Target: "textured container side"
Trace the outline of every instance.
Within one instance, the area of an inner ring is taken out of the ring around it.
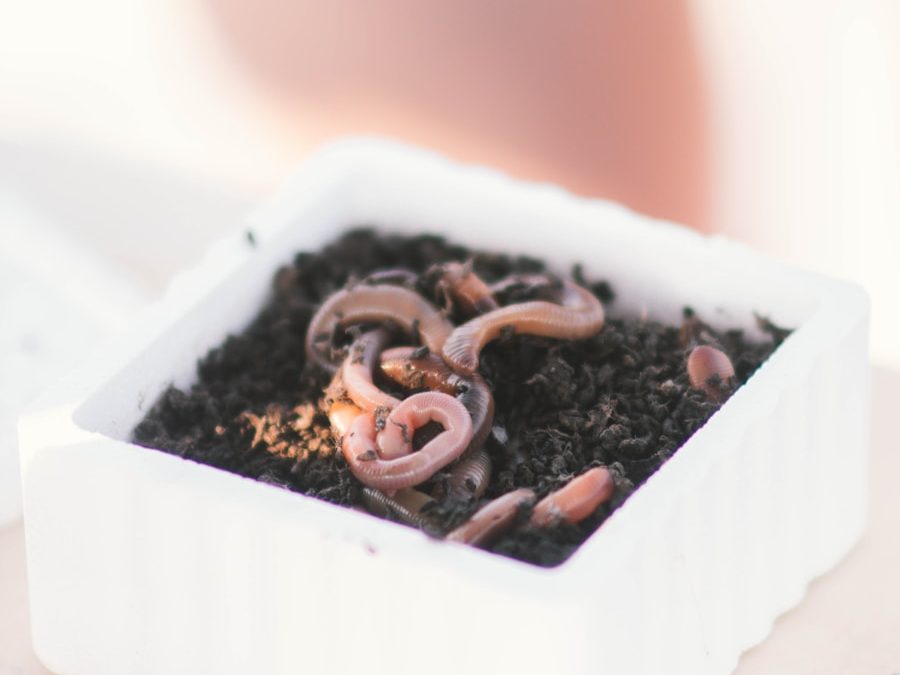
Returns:
[[[822,361],[828,365],[818,370],[819,414],[824,423],[812,425],[815,462],[822,472],[815,483],[817,492],[812,499],[818,506],[816,537],[818,541],[816,552],[818,567],[813,573],[822,574],[836,564],[846,550],[861,534],[864,527],[867,509],[868,453],[869,444],[868,427],[869,390],[867,358],[868,325],[867,320],[843,336]]]
[[[624,663],[630,653],[643,655],[643,661],[628,672],[657,673],[664,666],[672,672],[723,673],[733,668],[741,652],[764,638],[776,616],[800,600],[809,581],[835,564],[861,534],[865,513],[866,423],[866,321],[865,302],[845,304],[831,302],[819,324],[842,316],[849,325],[830,334],[835,342],[820,341],[818,352],[807,350],[792,361],[793,371],[771,369],[761,372],[719,413],[637,494],[587,544],[608,553],[617,544],[611,524],[634,526],[636,511],[649,503],[653,487],[676,480],[668,468],[690,465],[699,452],[716,454],[707,458],[708,471],[698,483],[679,481],[682,491],[668,485],[666,511],[646,520],[654,524],[628,533],[634,539],[621,568],[641,570],[616,587],[620,599],[640,598],[633,625],[619,625],[619,631],[639,636],[643,646],[636,650],[634,642],[613,640],[606,648],[616,655],[611,660]],[[758,386],[755,378],[769,379],[775,374],[784,378],[784,391]],[[734,419],[733,410],[754,411],[743,430]],[[588,563],[594,556],[583,547],[572,564]],[[768,399],[746,400],[758,392],[771,394]],[[715,427],[726,421],[728,435],[718,434]],[[794,346],[811,347],[806,340],[797,340]]]
[[[585,652],[584,634],[571,628],[564,601],[516,591],[494,581],[522,564],[480,565],[478,583],[456,573],[454,561],[469,550],[423,542],[416,532],[266,486],[157,453],[144,452],[132,457],[124,444],[88,444],[43,452],[30,466],[29,514],[49,499],[66,500],[68,528],[41,516],[29,523],[29,538],[42,546],[32,559],[35,647],[48,667],[67,673],[197,673],[293,672],[299,664],[313,672],[414,672],[423,659],[447,651],[448,640],[468,647],[445,653],[438,672],[459,672],[488,664],[499,669],[522,640],[543,645],[519,665],[527,672],[547,672],[559,653],[571,673]],[[347,534],[346,517],[364,520],[366,540]],[[543,583],[538,569],[529,579],[519,578],[520,588]],[[437,548],[448,565],[434,565],[431,557]],[[487,636],[497,650],[481,650]],[[465,613],[454,609],[465,598]],[[75,485],[70,478],[74,473],[83,476]]]
[[[292,188],[253,219],[257,249],[235,239],[219,246],[115,352],[101,374],[59,391],[47,406],[23,425],[29,565],[36,650],[49,666],[68,673],[137,672],[209,672],[286,671],[341,672],[364,667],[370,672],[415,670],[441,653],[445,672],[514,666],[522,672],[593,672],[600,662],[612,672],[725,672],[743,648],[760,639],[777,613],[797,600],[809,578],[839,557],[859,531],[863,481],[847,482],[843,518],[816,548],[816,560],[786,567],[777,561],[797,558],[800,537],[777,529],[779,515],[791,502],[754,509],[779,493],[746,477],[771,484],[772,456],[806,455],[784,465],[802,471],[813,453],[808,436],[823,408],[809,375],[834,353],[845,360],[845,377],[856,379],[827,406],[852,395],[865,359],[859,297],[845,287],[772,264],[741,247],[636,217],[621,208],[574,199],[551,187],[519,185],[490,171],[459,168],[425,153],[370,144],[328,152],[310,164]],[[591,273],[607,275],[620,292],[619,311],[647,310],[661,319],[677,317],[684,298],[728,324],[756,309],[799,328],[752,379],[562,567],[546,571],[469,548],[432,543],[416,531],[108,438],[124,438],[142,414],[138,392],[149,402],[169,382],[190,383],[195,359],[253,317],[275,268],[297,249],[315,249],[345,226],[367,221],[401,231],[442,230],[455,239],[485,248],[530,252],[563,266],[580,259]],[[808,486],[809,507],[796,519],[799,536],[829,490]],[[787,414],[778,402],[794,396],[810,415]],[[775,570],[784,591],[755,594]],[[845,429],[863,424],[864,408],[853,405]],[[850,475],[863,476],[859,456],[849,453]],[[427,619],[414,612],[428,592]],[[371,630],[372,625],[403,626],[403,631]],[[554,231],[528,232],[552,221]],[[223,638],[235,656],[222,656]]]

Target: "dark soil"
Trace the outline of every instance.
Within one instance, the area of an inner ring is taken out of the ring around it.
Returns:
[[[546,566],[562,563],[638,486],[656,471],[720,406],[689,386],[685,366],[687,351],[698,343],[718,345],[732,358],[739,382],[744,383],[788,333],[760,319],[771,340],[757,344],[746,341],[740,331],[715,332],[686,308],[684,324],[675,327],[637,318],[609,320],[597,336],[580,342],[563,342],[526,336],[508,336],[485,348],[480,367],[497,400],[494,428],[486,446],[495,466],[486,500],[518,487],[533,487],[541,497],[591,466],[609,466],[618,479],[614,498],[583,523],[538,530],[521,525],[490,547],[497,553]],[[433,263],[474,258],[475,270],[489,282],[516,273],[543,272],[544,264],[536,259],[470,251],[434,236],[407,237],[378,235],[369,230],[355,230],[317,254],[300,254],[274,277],[271,298],[248,328],[208,353],[198,364],[198,382],[187,391],[169,387],[132,434],[136,443],[346,506],[360,506],[361,485],[347,468],[319,403],[330,376],[304,361],[304,338],[308,322],[322,300],[347,283],[379,270],[402,268],[423,274]],[[477,504],[443,503],[431,515],[444,531],[467,517]],[[607,304],[615,302],[609,284],[584,280],[578,268],[572,273]],[[513,286],[501,300],[505,303],[534,297],[541,289]],[[432,275],[422,274],[417,285],[422,293],[440,302]]]

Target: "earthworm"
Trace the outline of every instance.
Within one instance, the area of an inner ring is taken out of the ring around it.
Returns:
[[[592,514],[599,505],[611,497],[614,490],[614,482],[611,474],[606,468],[596,467],[580,475],[558,490],[549,494],[536,505],[532,513],[531,524],[537,527],[551,526],[564,521],[571,524],[577,523]]]
[[[533,503],[535,496],[534,492],[527,488],[520,488],[493,500],[481,508],[466,522],[449,533],[445,539],[476,546],[486,544],[503,532],[513,524],[520,509],[525,504]]]
[[[326,412],[333,430],[340,437],[347,433],[353,421],[357,416],[363,412],[357,405],[346,399],[346,389],[343,382],[342,371],[338,370],[325,390],[324,402],[327,406]]]
[[[391,459],[382,459],[376,449],[376,421],[373,412],[364,412],[353,421],[349,431],[342,439],[342,452],[353,474],[366,485],[387,492],[417,485],[431,477],[434,473],[459,457],[469,444],[472,436],[472,421],[466,408],[453,397],[439,392],[425,392],[411,395],[391,411],[380,434],[390,437],[389,443],[402,443],[413,435],[415,429],[430,421],[438,422],[445,430],[416,452]]]
[[[333,402],[328,410],[328,416],[332,427],[341,438],[349,431],[353,422],[363,411],[354,404],[343,400],[338,400]]]
[[[390,339],[390,333],[384,328],[377,328],[364,333],[353,342],[345,359],[326,391],[326,400],[333,401],[328,411],[329,418],[334,429],[342,436],[347,433],[350,425],[357,415],[367,411],[374,411],[379,420],[400,403],[400,400],[380,390],[373,382],[373,371],[377,364],[384,347]],[[394,455],[381,454],[383,459],[390,459],[398,455],[396,450]],[[411,446],[398,454],[408,454],[413,450]],[[348,396],[351,402],[345,401]]]
[[[369,377],[367,383],[365,374],[359,374],[355,376],[360,382],[355,382],[357,401],[347,400],[350,390],[345,384],[345,364],[334,376],[326,390],[325,399],[326,403],[330,403],[327,410],[327,414],[332,428],[341,439],[342,444],[356,419],[365,412],[372,412],[373,418],[385,414],[389,409],[378,405],[372,401],[373,397],[383,396],[399,403],[397,399],[377,390]],[[358,390],[365,390],[371,388],[372,395],[361,396]],[[382,453],[381,456],[384,460],[393,458]],[[411,447],[398,454],[407,454],[411,451]],[[353,344],[359,344],[359,340]],[[354,376],[351,375],[351,383]]]
[[[442,275],[438,283],[438,287],[447,291],[465,315],[470,315],[480,314],[497,309],[498,305],[491,290],[485,282],[473,271],[471,263],[448,262],[442,265]]]
[[[369,512],[384,518],[394,519],[428,532],[436,533],[436,529],[431,520],[422,514],[424,508],[435,501],[432,497],[412,488],[404,488],[389,496],[383,492],[374,488],[366,486],[362,491],[362,500]]]
[[[692,386],[705,392],[710,399],[716,402],[721,402],[727,395],[727,387],[735,374],[733,364],[726,354],[720,350],[707,345],[702,345],[694,348],[688,356],[687,365],[688,376]]]
[[[391,337],[389,332],[384,328],[376,328],[363,334],[353,342],[340,370],[346,394],[358,406],[366,412],[378,408],[392,409],[401,402],[398,399],[380,390],[373,382],[373,375],[381,354]]]
[[[441,312],[415,291],[400,286],[388,285],[359,285],[342,290],[332,295],[323,303],[310,322],[306,337],[306,353],[308,358],[330,372],[334,372],[338,368],[319,349],[318,344],[330,340],[337,326],[343,326],[363,322],[390,322],[399,326],[403,331],[419,336],[430,350],[439,352],[453,327]]]
[[[465,407],[471,416],[474,430],[472,440],[467,451],[473,452],[482,446],[491,430],[494,414],[494,400],[490,389],[483,377],[476,372],[465,378],[454,373],[438,355],[434,354],[416,356],[417,350],[408,346],[386,350],[381,357],[381,371],[388,377],[404,387],[411,389],[426,388],[455,396]]]
[[[506,306],[475,318],[456,328],[445,341],[442,355],[454,371],[466,375],[472,374],[478,368],[480,351],[489,342],[497,337],[506,329],[511,329],[518,333],[573,340],[586,338],[596,333],[603,327],[604,311],[601,303],[591,292],[569,281],[564,281],[559,304],[542,301],[532,301]]]
[[[481,449],[468,456],[464,456],[451,470],[448,480],[448,496],[466,500],[472,499],[476,501],[482,497],[489,484],[492,470],[492,463],[488,454]]]

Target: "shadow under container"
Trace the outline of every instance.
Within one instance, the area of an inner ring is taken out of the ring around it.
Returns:
[[[616,205],[573,197],[555,186],[520,183],[488,169],[459,166],[430,153],[377,140],[339,142],[317,154],[249,223],[255,245],[242,233],[220,243],[110,350],[42,399],[20,423],[28,565],[34,641],[37,654],[48,668],[71,675],[114,673],[418,673],[423,672],[728,673],[743,650],[765,638],[777,616],[800,601],[810,580],[834,566],[861,535],[865,517],[868,438],[867,300],[859,288],[782,266],[738,244],[642,217]],[[754,311],[795,330],[741,389],[566,562],[548,570],[472,548],[429,539],[419,531],[130,443],[130,432],[167,385],[190,386],[199,357],[250,322],[266,299],[275,270],[301,250],[313,251],[361,223],[397,233],[435,232],[474,248],[532,255],[563,271],[580,261],[589,275],[609,280],[617,294],[611,315],[638,315],[676,324],[686,303],[713,325],[754,330]]]

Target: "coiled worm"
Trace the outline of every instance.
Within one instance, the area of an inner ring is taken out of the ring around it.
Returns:
[[[425,445],[420,451],[390,459],[383,459],[377,450],[375,415],[370,412],[364,412],[354,419],[347,434],[342,439],[342,452],[353,474],[366,485],[381,490],[392,491],[417,485],[431,477],[434,473],[459,457],[467,447],[472,437],[472,421],[466,408],[451,396],[438,392],[423,392],[409,397],[392,410],[380,434],[389,436],[388,444],[410,440],[415,430],[431,420],[443,425],[444,431]]]
[[[454,396],[465,406],[471,416],[474,430],[473,437],[467,452],[474,452],[484,444],[490,431],[494,415],[494,400],[489,387],[482,376],[476,372],[468,377],[462,377],[453,372],[441,358],[434,353],[416,357],[417,349],[406,347],[388,349],[382,354],[380,366],[382,373],[405,388],[413,389],[426,388]]]

